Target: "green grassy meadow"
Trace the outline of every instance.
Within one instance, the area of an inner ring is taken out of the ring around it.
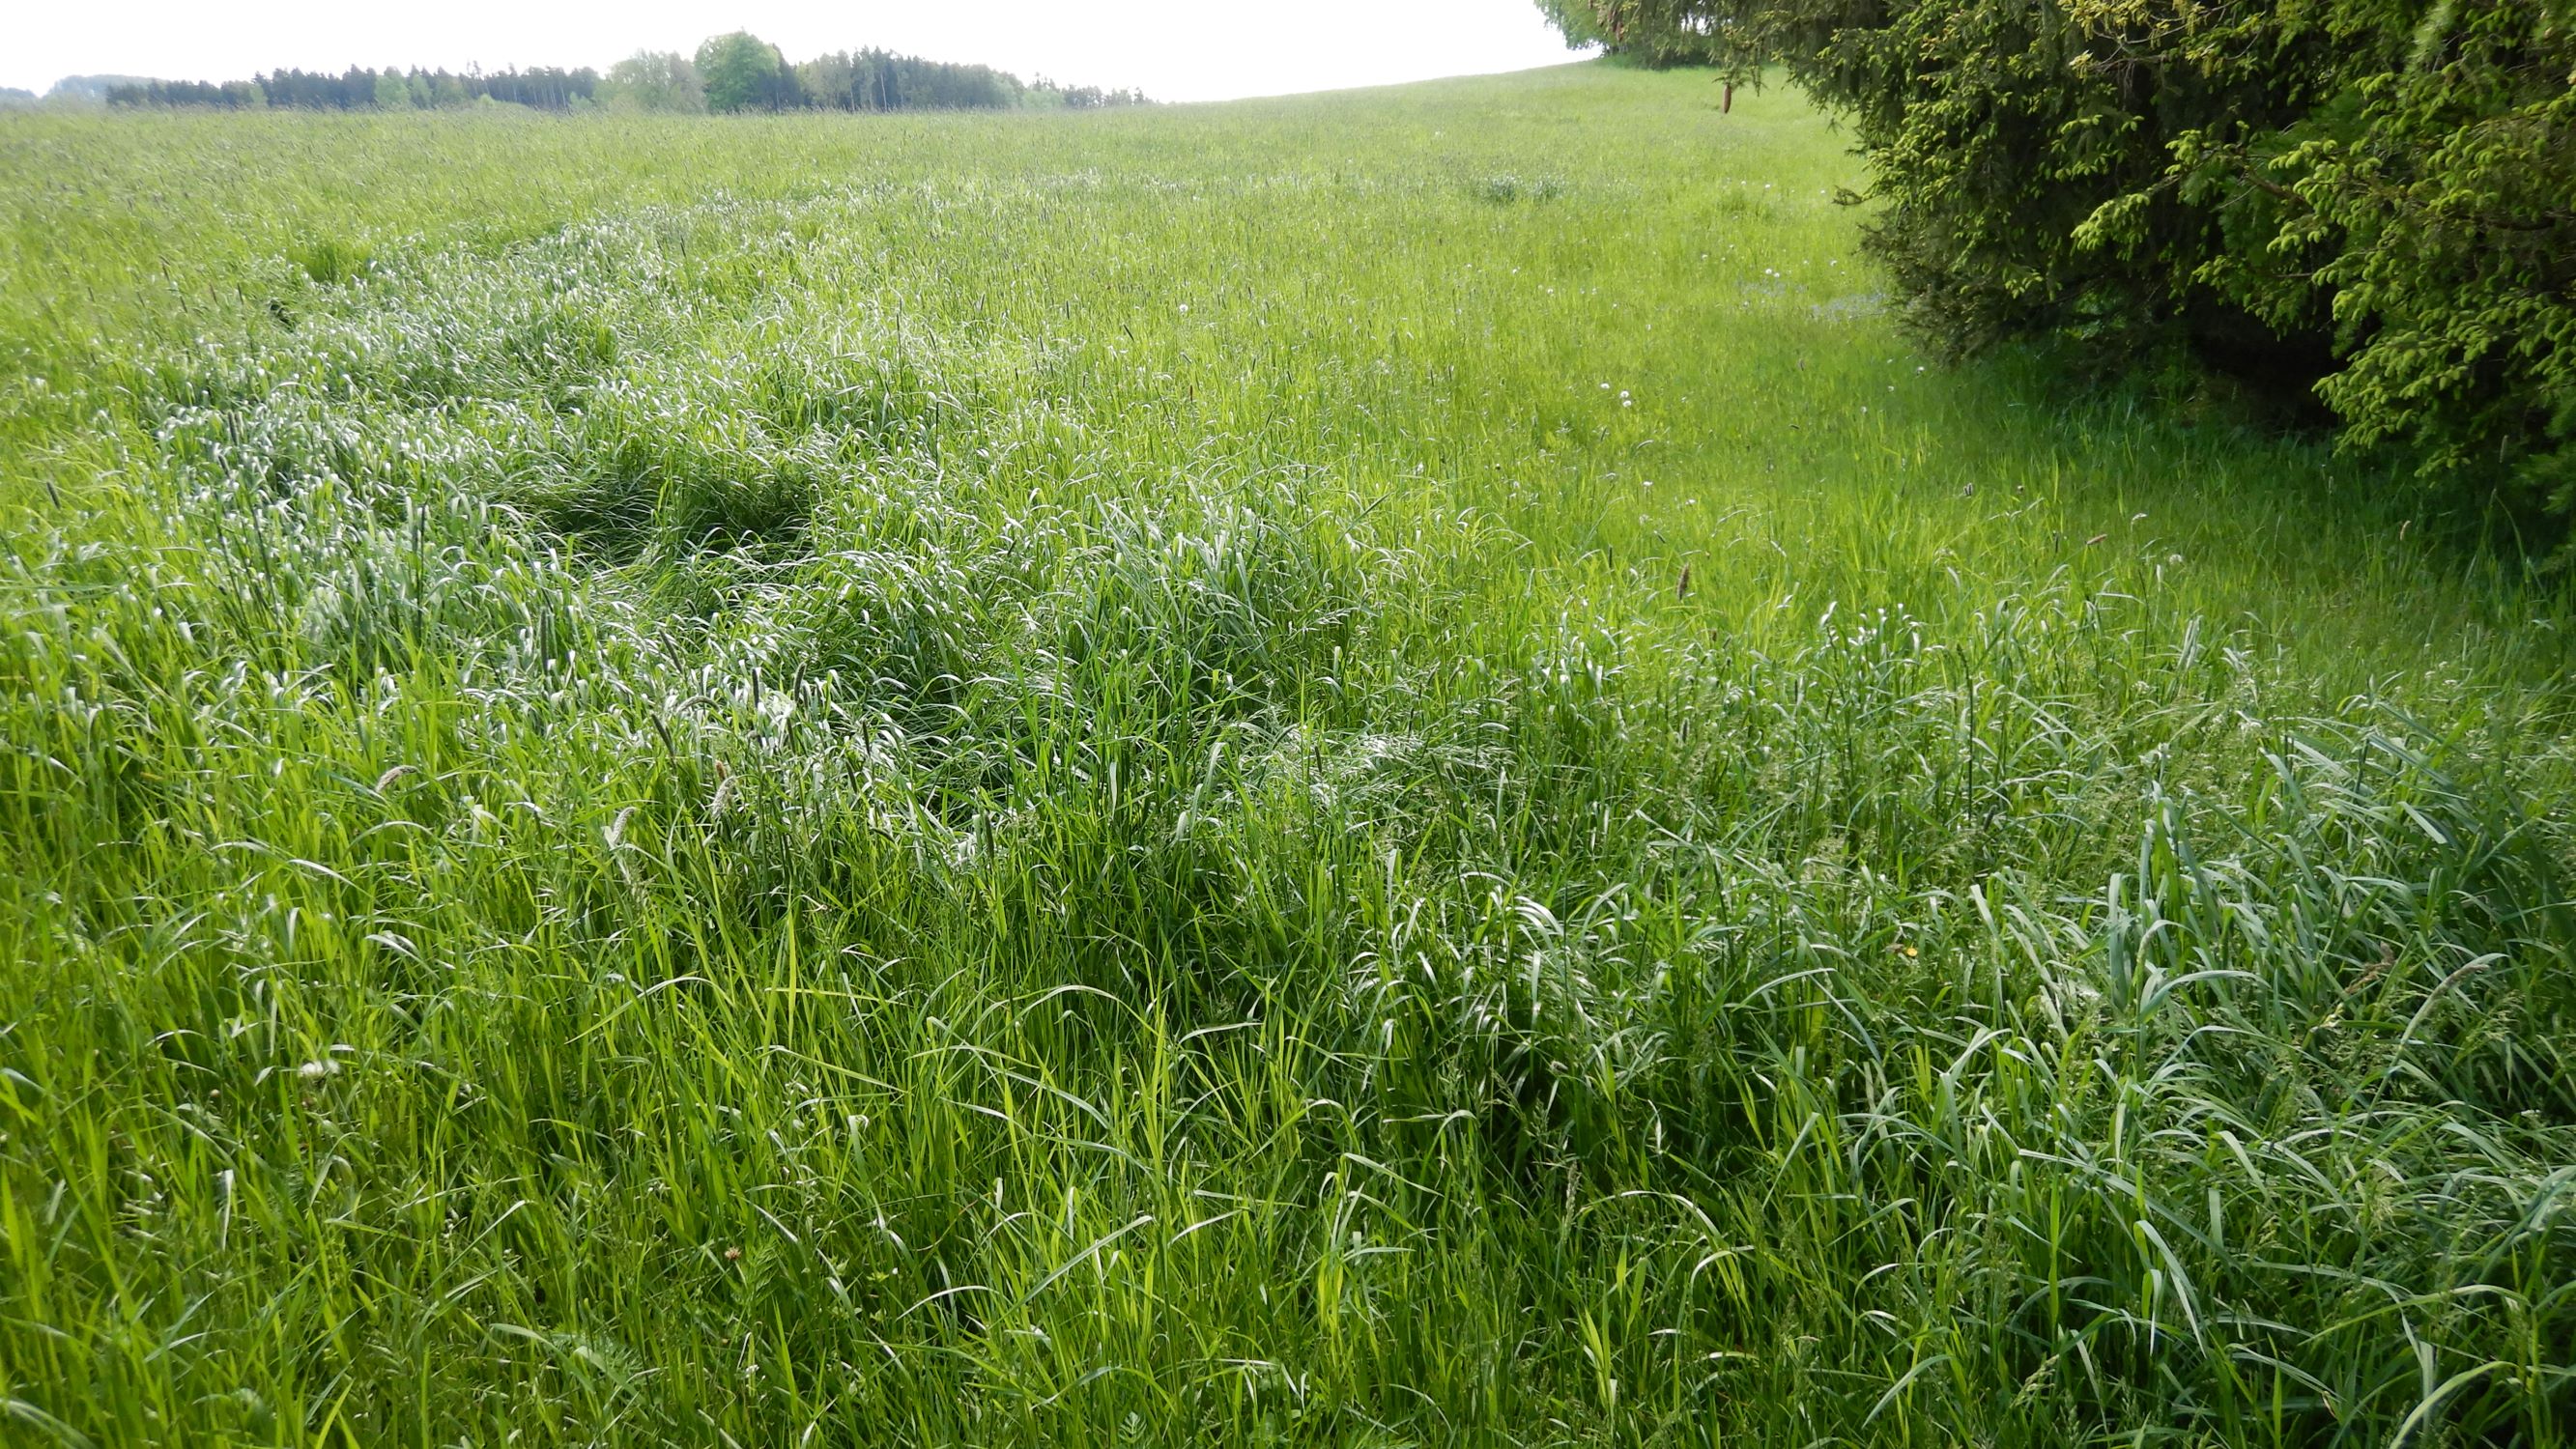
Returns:
[[[2576,1439],[2576,832],[2567,589],[2468,542],[2395,477],[2191,404],[2077,393],[2029,357],[1945,370],[1902,341],[1837,190],[1863,180],[1832,126],[1784,89],[1718,106],[1707,78],[1586,66],[1372,92],[1092,115],[666,120],[485,115],[0,115],[0,1408],[0,1443],[81,1445],[1938,1444],[2568,1444]]]

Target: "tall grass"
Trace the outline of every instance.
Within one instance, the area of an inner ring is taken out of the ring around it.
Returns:
[[[2576,1039],[2565,596],[2465,547],[2385,478],[2184,405],[2073,404],[2025,367],[1939,373],[1904,349],[1828,193],[1852,175],[1826,122],[1773,95],[1719,114],[1704,80],[1587,68],[1374,93],[1101,117],[752,122],[272,117],[2,117],[0,528],[0,1422],[26,1443],[2566,1443],[2576,1426]]]

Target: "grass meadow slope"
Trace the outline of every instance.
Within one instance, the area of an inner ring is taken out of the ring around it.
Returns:
[[[1833,129],[1784,91],[1719,110],[1705,78],[1585,67],[1377,92],[1096,116],[650,121],[499,116],[0,116],[0,1441],[62,1445],[835,1444],[2566,1444],[2576,1437],[2576,833],[2566,594],[2470,548],[2368,470],[2189,407],[2074,400],[2035,362],[1928,370],[1898,337],[1833,191],[1859,179]]]

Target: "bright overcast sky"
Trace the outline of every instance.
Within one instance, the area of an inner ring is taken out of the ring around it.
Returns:
[[[0,84],[42,92],[63,75],[103,73],[200,80],[235,79],[276,68],[339,71],[348,67],[605,66],[640,48],[689,52],[708,34],[748,28],[798,60],[822,51],[877,47],[1108,87],[1138,86],[1160,100],[1198,100],[1347,87],[1547,65],[1572,58],[1529,0],[863,0],[631,0],[631,4],[540,0],[441,0],[428,4],[295,0],[250,4],[191,0],[0,0]]]

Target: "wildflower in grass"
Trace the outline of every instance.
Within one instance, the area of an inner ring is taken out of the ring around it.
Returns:
[[[323,1080],[337,1074],[341,1067],[336,1061],[327,1058],[308,1061],[298,1068],[299,1077],[309,1082]]]

